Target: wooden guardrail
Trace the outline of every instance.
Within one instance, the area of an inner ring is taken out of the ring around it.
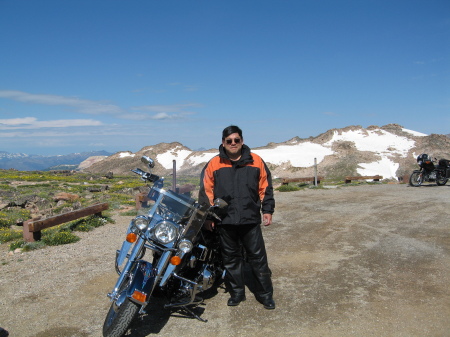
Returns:
[[[382,177],[384,176],[376,175],[374,176],[349,176],[345,177],[345,183],[351,183],[352,180],[368,180],[373,179],[373,181],[379,181],[384,178]]]
[[[29,242],[33,242],[41,239],[41,230],[74,220],[87,216],[95,214],[101,215],[101,212],[107,210],[109,207],[108,203],[99,203],[91,206],[69,212],[44,219],[28,220],[23,223],[23,237],[24,241]]]
[[[305,182],[314,183],[315,181],[315,177],[304,177],[300,178],[283,178],[282,181],[282,185],[286,185],[292,182]],[[322,176],[318,176],[317,179],[317,183],[320,184],[320,181],[324,179],[324,177]]]

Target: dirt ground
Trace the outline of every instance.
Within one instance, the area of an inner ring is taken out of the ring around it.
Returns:
[[[164,310],[156,305],[150,306],[150,312],[134,322],[127,336],[254,336],[396,336],[450,336],[450,186],[424,186],[416,188],[401,184],[354,186],[325,189],[315,189],[285,193],[276,192],[276,211],[273,225],[263,228],[275,290],[276,309],[271,311],[264,309],[248,291],[246,301],[235,307],[227,307],[226,302],[229,295],[221,288],[198,309],[202,318],[207,319],[206,323]],[[117,217],[117,224],[109,224],[89,233],[82,233],[82,240],[74,244],[48,248],[27,253],[8,255],[6,245],[0,245],[0,325],[14,337],[45,337],[54,336],[99,337],[104,319],[110,304],[106,294],[110,291],[117,277],[113,263],[115,251],[120,245],[130,217]]]

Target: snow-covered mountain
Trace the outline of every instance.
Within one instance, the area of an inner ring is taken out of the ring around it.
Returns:
[[[338,178],[348,175],[381,175],[386,179],[396,179],[410,173],[416,166],[416,157],[423,152],[439,158],[450,158],[450,138],[444,135],[428,135],[404,128],[396,124],[390,124],[382,127],[372,126],[364,128],[360,126],[352,126],[341,129],[332,129],[316,137],[301,139],[297,137],[282,143],[271,143],[266,146],[251,149],[264,159],[270,168],[274,177],[299,177],[312,176],[314,172],[314,159],[317,161],[319,175],[332,178]],[[92,172],[102,172],[109,171],[119,174],[123,174],[136,167],[141,167],[140,158],[144,154],[156,160],[155,174],[169,175],[176,160],[177,174],[186,175],[197,175],[209,160],[218,153],[217,149],[202,151],[193,151],[179,143],[162,143],[157,145],[145,147],[136,153],[128,152],[119,152],[85,169]]]

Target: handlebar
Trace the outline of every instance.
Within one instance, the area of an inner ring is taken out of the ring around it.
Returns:
[[[154,182],[158,180],[159,180],[159,176],[146,172],[138,168],[135,169],[130,171],[136,174],[140,175],[142,179],[147,181]]]

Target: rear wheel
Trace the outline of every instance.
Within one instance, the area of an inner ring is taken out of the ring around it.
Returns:
[[[412,186],[417,187],[421,185],[423,181],[423,174],[419,171],[414,171],[411,175],[409,180],[409,184]]]
[[[436,182],[438,186],[442,186],[446,184],[448,180],[448,178],[442,176],[440,172],[437,172],[437,175]]]

